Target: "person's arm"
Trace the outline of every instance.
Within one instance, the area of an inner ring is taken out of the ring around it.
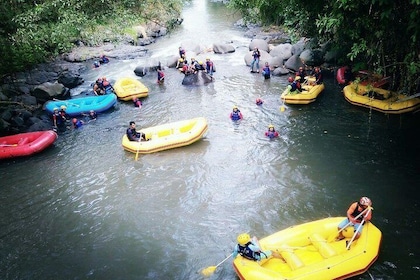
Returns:
[[[235,247],[232,253],[233,260],[234,259],[235,259],[239,252],[238,253],[239,250],[238,245],[235,245]]]
[[[358,205],[357,206],[357,202],[353,202],[355,203],[351,204],[347,211],[347,216],[350,222],[355,223],[356,223],[356,221],[352,215],[352,214],[355,210]]]

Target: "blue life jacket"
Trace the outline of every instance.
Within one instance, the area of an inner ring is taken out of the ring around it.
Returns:
[[[240,116],[240,111],[238,110],[235,112],[234,110],[231,115],[231,119],[236,121],[237,120],[241,119]]]
[[[244,246],[238,243],[238,249],[239,249],[238,253],[243,257],[250,260],[257,260],[257,258],[255,258],[255,254],[259,254],[251,250],[248,246],[253,243],[249,242]]]

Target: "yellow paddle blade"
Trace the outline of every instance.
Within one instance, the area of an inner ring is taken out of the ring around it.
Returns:
[[[212,275],[216,269],[218,267],[216,266],[210,266],[206,268],[201,271],[201,272],[204,276],[208,276],[207,277]]]
[[[285,111],[285,107],[283,106],[281,106],[280,109],[281,112],[284,112]]]

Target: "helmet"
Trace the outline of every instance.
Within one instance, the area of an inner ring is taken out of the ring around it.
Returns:
[[[289,82],[293,82],[294,81],[293,77],[290,76],[288,79]]]
[[[303,67],[299,67],[299,70],[303,70]]]
[[[359,200],[360,205],[366,206],[370,206],[372,205],[372,201],[367,197],[361,197],[360,202]]]
[[[94,110],[90,110],[90,113],[94,113]]]
[[[241,233],[243,234],[238,235],[237,239],[238,243],[244,245],[250,241],[251,239],[250,235],[246,233]]]
[[[195,60],[194,56],[193,58],[192,56],[191,60]]]
[[[206,59],[207,61],[211,59],[207,57]]]
[[[178,62],[179,60],[179,62],[183,62],[183,58],[179,58]]]
[[[53,111],[58,111],[59,110],[56,106],[55,108],[54,106]]]
[[[77,119],[75,118],[73,118],[72,121],[74,124],[77,123]]]
[[[105,75],[103,78],[102,76],[102,80],[106,80],[106,79]]]
[[[202,65],[203,63],[203,61],[199,61],[199,64]]]
[[[271,124],[267,127],[270,128],[274,128],[274,125]]]
[[[65,110],[68,108],[64,105],[62,105],[61,104],[60,109]]]
[[[234,109],[238,109],[238,106],[234,105],[233,108]]]

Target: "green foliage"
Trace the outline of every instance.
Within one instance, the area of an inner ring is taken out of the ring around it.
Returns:
[[[70,50],[79,39],[89,45],[97,45],[102,43],[106,40],[118,40],[124,32],[125,28],[142,23],[149,20],[156,21],[162,20],[167,21],[179,17],[183,4],[182,0],[124,0],[120,1],[110,0],[101,0],[97,1],[87,0],[46,0],[42,1],[16,0],[6,0],[7,3],[0,5],[0,16],[2,20],[0,24],[0,55],[4,58],[0,68],[0,75],[23,70],[33,65],[44,61],[59,54]]]
[[[231,0],[228,6],[239,11],[244,15],[244,19],[269,25],[276,24],[284,26],[287,30],[291,30],[300,36],[317,38],[320,43],[330,42],[332,50],[339,50],[345,54],[338,60],[344,64],[350,63],[356,66],[364,65],[370,70],[376,71],[393,77],[394,87],[401,88],[410,84],[409,92],[414,92],[420,83],[420,70],[419,66],[420,48],[420,0],[346,0],[326,1],[292,0]]]

